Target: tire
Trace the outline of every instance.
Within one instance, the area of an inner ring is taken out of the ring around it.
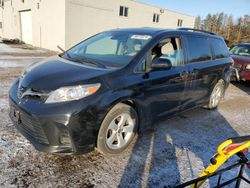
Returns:
[[[137,113],[134,109],[134,108],[130,106],[125,104],[119,103],[110,110],[104,119],[99,130],[97,141],[97,150],[102,153],[106,155],[118,154],[124,151],[129,145],[134,138],[137,133],[138,125],[138,118]]]
[[[223,80],[219,80],[214,87],[212,93],[210,94],[209,101],[208,105],[206,107],[211,110],[216,109],[218,106],[220,102],[224,95],[225,89],[225,84]]]

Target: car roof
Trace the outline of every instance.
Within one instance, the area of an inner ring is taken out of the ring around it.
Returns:
[[[151,35],[155,35],[162,32],[167,31],[169,31],[169,29],[157,28],[147,27],[144,27],[140,28],[129,28],[115,29],[110,31],[128,32],[135,33],[139,33]]]
[[[172,29],[157,28],[147,27],[143,27],[139,28],[130,28],[114,29],[110,31],[128,32],[141,34],[145,34],[149,35],[154,36],[162,34],[185,34],[199,36],[211,37],[223,39],[223,38],[219,36],[214,33],[211,33],[206,31],[198,30],[194,30],[186,28]]]

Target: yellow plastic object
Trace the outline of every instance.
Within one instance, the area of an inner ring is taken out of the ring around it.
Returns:
[[[217,149],[217,154],[213,157],[213,161],[215,162],[209,164],[209,165],[202,173],[199,177],[202,177],[213,173],[219,168],[232,156],[241,151],[250,147],[250,140],[248,140],[242,143],[238,143],[234,145],[238,145],[236,147],[229,151],[227,151],[227,148],[230,146],[234,146],[233,141],[232,139],[228,139],[220,145]],[[200,187],[205,181],[206,180],[197,183],[197,187]],[[190,188],[195,188],[195,184],[194,184],[190,186],[192,187]]]

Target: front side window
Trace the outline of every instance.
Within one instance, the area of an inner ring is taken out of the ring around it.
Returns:
[[[210,51],[208,39],[204,37],[188,36],[187,37],[187,49],[189,56],[189,63],[191,63],[203,61],[211,60],[211,51]]]
[[[230,54],[235,55],[246,56],[250,56],[250,45],[246,45],[242,44],[243,45],[237,45],[233,47],[230,51]]]
[[[105,66],[122,67],[128,64],[138,52],[140,52],[143,47],[151,40],[152,36],[143,34],[124,32],[115,31],[113,32],[107,32],[101,33],[90,38],[77,45],[71,49],[66,52],[62,57],[69,59],[73,61],[84,61],[86,59],[94,61],[97,61]]]
[[[158,58],[162,58],[170,60],[171,63],[173,67],[178,66],[182,66],[184,63],[184,59],[182,47],[180,38],[173,37],[171,38],[167,38],[163,40],[155,46],[152,50],[152,61],[153,61]]]

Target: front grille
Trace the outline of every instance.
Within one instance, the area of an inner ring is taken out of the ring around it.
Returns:
[[[49,144],[48,140],[39,122],[33,117],[23,112],[21,112],[21,124],[22,128],[26,130],[28,134],[29,134],[35,138],[39,143],[45,144]]]
[[[34,117],[21,110],[15,105],[12,106],[12,107],[20,112],[20,121],[17,126],[19,127],[27,134],[38,142],[42,144],[49,144],[48,140],[45,134],[43,129],[42,129],[41,125],[38,120]]]

